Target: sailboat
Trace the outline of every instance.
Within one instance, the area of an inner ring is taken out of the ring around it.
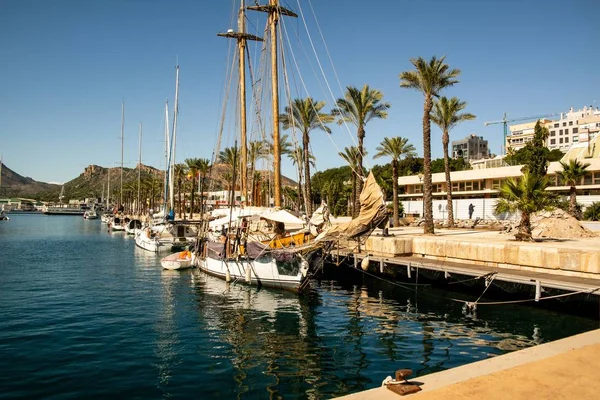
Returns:
[[[300,292],[307,287],[309,278],[322,266],[323,258],[331,243],[327,240],[315,241],[309,230],[303,229],[292,234],[286,232],[285,223],[298,223],[303,225],[303,221],[280,209],[281,205],[281,179],[279,139],[279,111],[277,61],[277,31],[275,26],[282,15],[297,16],[292,12],[280,6],[277,0],[271,0],[268,6],[251,6],[246,9],[269,13],[272,69],[271,79],[272,91],[274,166],[274,200],[275,210],[267,210],[259,215],[248,216],[242,211],[237,212],[241,219],[235,218],[233,209],[221,219],[229,219],[229,223],[224,225],[218,238],[208,231],[197,245],[193,260],[200,270],[228,281],[243,281],[249,284]],[[247,199],[246,166],[246,131],[245,54],[246,40],[262,41],[264,39],[245,33],[245,6],[242,0],[238,23],[239,33],[232,30],[218,35],[238,40],[239,63],[241,162],[241,182],[242,198]],[[252,233],[250,226],[250,219],[267,220],[273,228],[270,235]],[[235,185],[232,184],[232,206]],[[235,168],[233,174],[235,183]]]
[[[165,140],[166,146],[165,157],[166,161],[164,197],[164,207],[160,212],[153,215],[153,219],[145,228],[137,230],[135,234],[135,242],[137,246],[145,250],[158,253],[164,251],[177,251],[185,249],[195,242],[197,232],[191,225],[183,221],[174,221],[174,214],[172,209],[174,201],[173,176],[175,144],[176,137],[178,102],[179,78],[179,66],[176,66],[176,84],[173,126],[173,137],[169,135],[168,125],[169,121],[168,102],[165,107]],[[169,200],[167,200],[167,193],[169,193]]]
[[[246,198],[245,153],[246,140],[245,135],[245,67],[244,63],[246,40],[263,41],[245,32],[245,9],[269,13],[269,29],[270,34],[272,109],[274,201],[275,209],[268,209],[257,215],[248,216],[243,210],[231,211],[219,220],[211,222],[214,228],[217,223],[224,223],[219,236],[209,230],[199,241],[194,252],[194,262],[200,270],[228,281],[241,281],[249,284],[300,292],[309,286],[309,279],[320,271],[326,255],[336,241],[343,239],[356,239],[370,233],[377,226],[388,220],[383,193],[371,173],[367,179],[361,197],[361,211],[358,217],[345,225],[333,226],[329,223],[327,204],[322,204],[310,218],[311,227],[287,233],[286,228],[295,223],[303,225],[303,221],[280,209],[282,205],[280,155],[277,41],[277,23],[282,16],[297,17],[295,13],[279,5],[279,0],[270,0],[268,5],[260,5],[245,7],[242,1],[238,22],[239,33],[232,30],[218,35],[238,40],[240,102],[241,182],[242,198]],[[251,225],[264,220],[273,227],[271,232],[256,232]],[[234,192],[232,183],[232,199]],[[235,182],[235,167],[233,173]]]
[[[1,191],[2,173],[3,162],[3,158],[4,157],[0,156],[0,191]],[[4,212],[4,210],[0,210],[0,221],[7,220],[9,220],[9,218]]]
[[[120,211],[123,210],[123,176],[124,154],[124,102],[122,102],[121,134],[121,156],[120,179],[120,196],[119,205],[116,210]],[[112,219],[107,222],[108,228],[111,232],[125,232],[126,226],[128,222],[128,219],[123,217],[122,212],[114,215]],[[110,176],[110,168],[109,170],[109,178]]]

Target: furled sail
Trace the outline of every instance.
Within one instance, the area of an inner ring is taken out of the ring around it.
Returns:
[[[377,183],[371,171],[366,180],[360,196],[360,201],[361,205],[359,215],[347,223],[333,226],[320,234],[317,240],[324,240],[336,238],[341,238],[352,239],[363,235],[370,232],[388,220],[388,214],[385,204],[385,198],[382,189]]]

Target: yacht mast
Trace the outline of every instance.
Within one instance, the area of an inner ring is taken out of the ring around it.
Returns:
[[[242,204],[248,201],[247,150],[247,145],[246,96],[246,69],[245,62],[246,44],[247,40],[259,41],[263,41],[263,39],[254,35],[245,33],[245,1],[241,0],[241,5],[238,18],[238,32],[235,32],[231,29],[224,33],[218,33],[217,35],[222,37],[233,38],[237,40],[238,48],[238,62],[239,76],[240,128],[241,132],[240,139],[241,187]]]
[[[107,212],[108,211],[110,203],[110,175],[111,169],[112,168],[108,167],[108,174],[107,189],[106,208]]]
[[[277,52],[278,48],[277,33],[277,25],[281,15],[295,17],[297,17],[297,14],[279,5],[279,0],[269,0],[269,5],[260,5],[247,7],[250,10],[261,11],[270,14],[268,19],[270,28],[271,48],[271,68],[272,90],[273,135],[274,177],[274,202],[276,207],[281,207],[281,156],[280,145],[279,122],[279,104],[278,71],[278,59]]]
[[[166,216],[167,210],[167,204],[174,208],[174,195],[172,189],[172,185],[168,200],[169,198],[170,204],[167,200],[168,183],[172,178],[172,168],[170,168],[170,162],[169,155],[170,145],[169,122],[169,117],[168,100],[165,105],[165,165],[164,188],[164,211]]]
[[[121,151],[121,158],[120,189],[120,202],[119,207],[123,207],[123,166],[124,144],[124,102],[122,102],[122,111],[121,132],[121,140],[122,144]]]
[[[141,176],[141,152],[142,130],[142,122],[140,122],[139,141],[139,148],[138,153],[139,153],[138,174],[138,186],[136,214],[140,215],[141,206],[140,202],[140,198]]]
[[[179,67],[177,64],[176,69],[176,86],[175,90],[174,111],[173,122],[172,135],[170,159],[170,163],[171,169],[169,186],[170,192],[172,199],[172,204],[174,204],[174,182],[173,182],[175,162],[176,152],[177,125],[178,117],[178,104],[179,82]]]

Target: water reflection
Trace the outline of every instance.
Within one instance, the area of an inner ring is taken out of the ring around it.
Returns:
[[[180,285],[180,280],[183,278],[179,271],[161,270],[162,295],[161,296],[161,309],[156,319],[155,329],[157,336],[155,343],[155,354],[159,361],[157,366],[158,372],[158,380],[157,385],[163,392],[163,397],[171,397],[167,389],[174,370],[177,365],[181,363],[178,352],[178,346],[180,342],[177,326],[175,319],[176,313],[176,309],[175,292]],[[142,249],[138,249],[146,253],[150,253]]]
[[[178,335],[175,323],[174,288],[186,285],[194,297],[197,329],[206,333],[197,357],[209,359],[203,372],[212,385],[201,389],[199,395],[242,398],[328,398],[379,386],[382,379],[399,368],[411,368],[419,376],[538,344],[544,341],[545,318],[539,315],[532,319],[527,315],[506,317],[508,313],[497,309],[482,311],[479,320],[463,315],[460,303],[448,303],[427,295],[428,288],[417,291],[383,288],[370,282],[346,284],[333,281],[313,282],[313,289],[302,296],[237,284],[230,284],[199,271],[191,271],[186,274],[176,271],[162,271],[163,309],[158,328],[157,354],[160,358],[159,384],[162,388],[172,382],[174,368],[182,362],[176,349],[185,343]]]

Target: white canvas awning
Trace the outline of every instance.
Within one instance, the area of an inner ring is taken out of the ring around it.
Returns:
[[[277,222],[281,222],[285,224],[286,228],[300,227],[304,226],[305,222],[285,210],[276,210],[278,211],[265,212],[259,215],[261,218]]]

